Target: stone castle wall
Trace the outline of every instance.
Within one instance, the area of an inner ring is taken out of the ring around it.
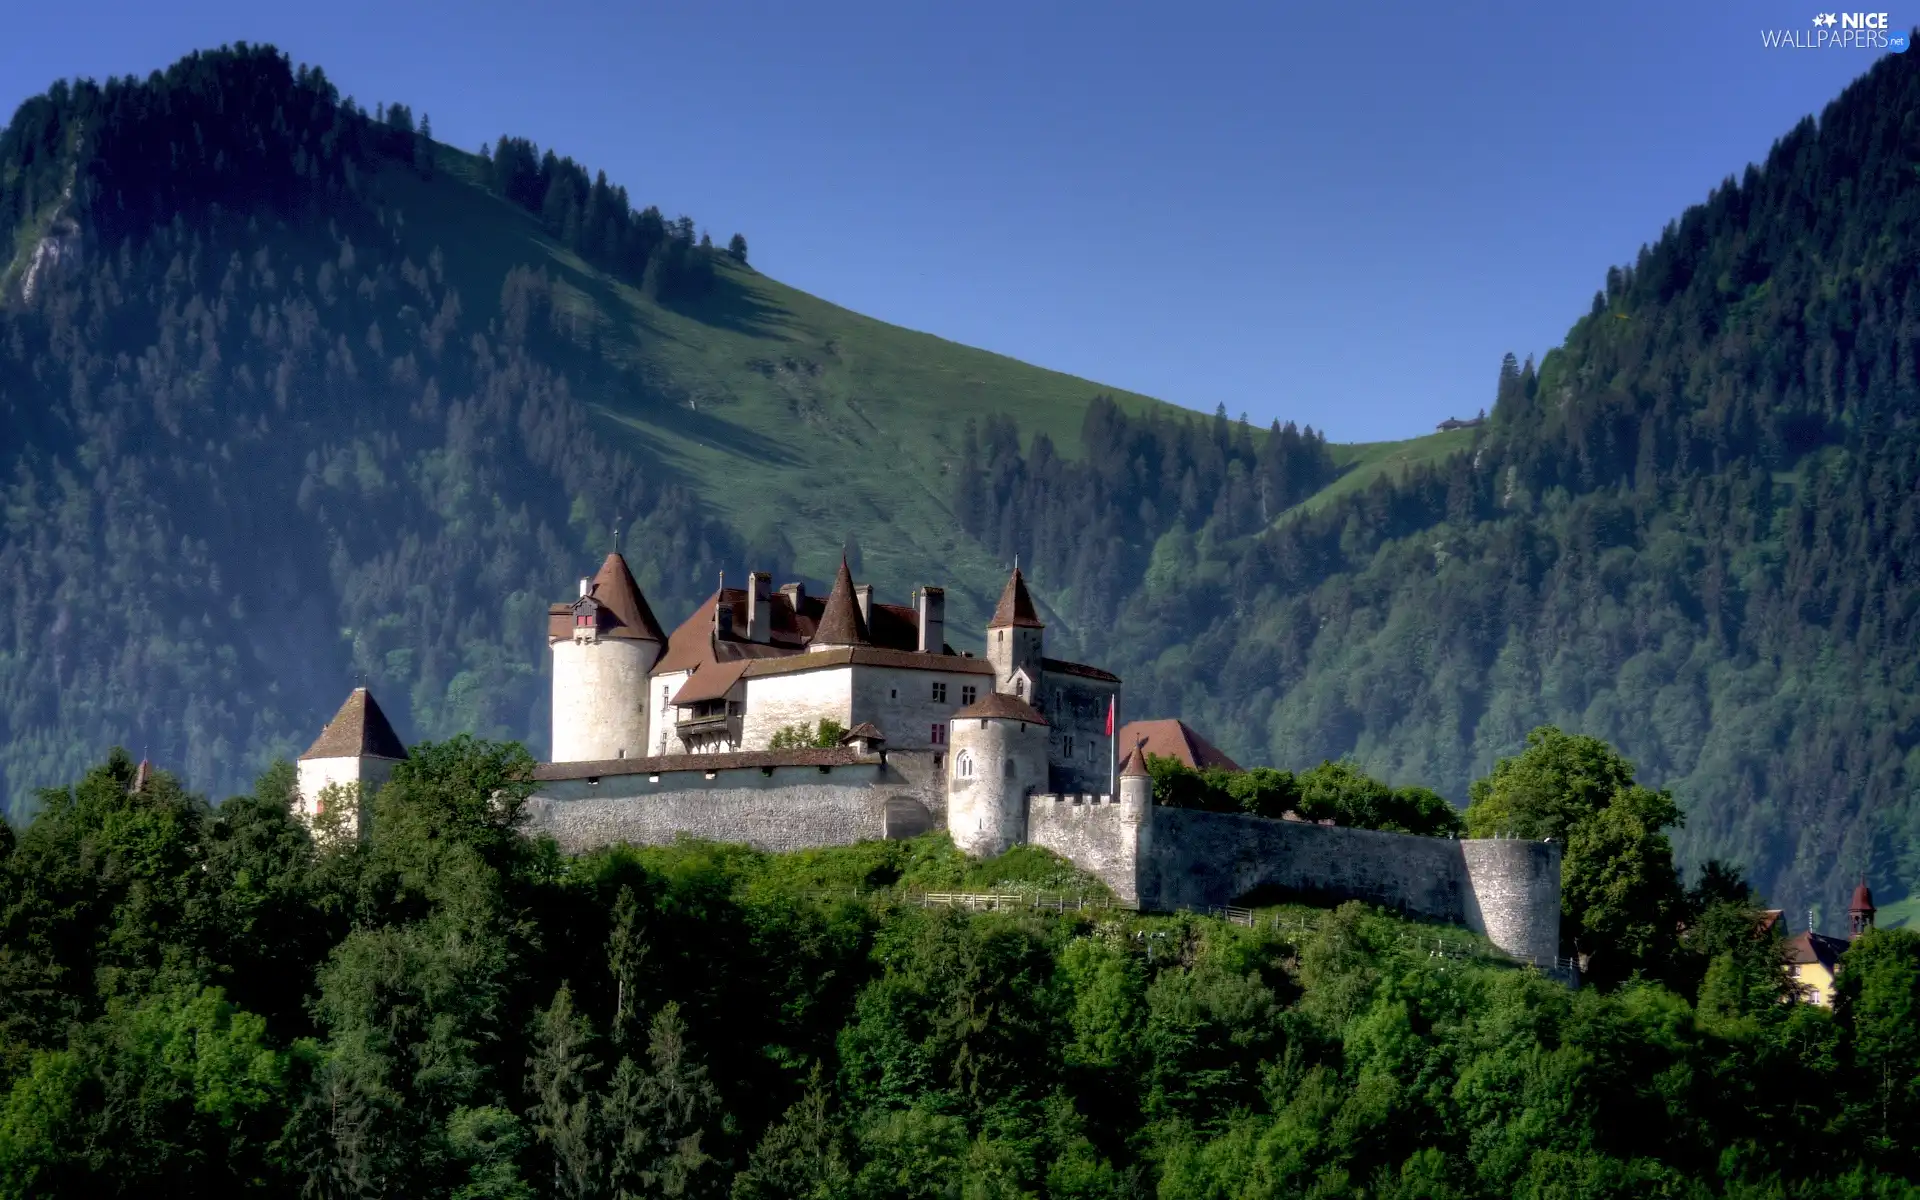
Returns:
[[[1459,924],[1484,935],[1509,954],[1549,961],[1559,953],[1561,847],[1554,843],[1519,840],[1454,840],[1268,819],[1256,816],[1155,807],[1150,835],[1143,839],[1136,875],[1140,907],[1161,910],[1232,904],[1251,898],[1288,898],[1327,903],[1355,899],[1413,916]]]
[[[888,755],[884,761],[870,759],[830,766],[802,765],[699,767],[613,772],[541,781],[528,806],[530,834],[551,834],[565,851],[576,852],[623,842],[638,845],[668,844],[681,835],[745,845],[771,852],[851,844],[864,840],[911,837],[945,826],[945,803],[930,755]]]
[[[1107,884],[1121,904],[1141,908],[1137,870],[1142,838],[1146,833],[1141,805],[1116,801],[1108,794],[1050,794],[1030,796],[1027,808],[1028,842],[1054,852]]]
[[[1099,795],[1036,794],[1019,799],[1023,814],[1007,814],[1023,840],[1050,850],[1107,883],[1122,903],[1152,912],[1285,899],[1330,903],[1356,899],[1407,915],[1458,924],[1483,934],[1504,951],[1545,963],[1559,954],[1561,848],[1555,843],[1518,840],[1452,840],[1161,807]],[[836,765],[754,765],[756,754],[723,756],[749,765],[690,764],[686,755],[659,770],[643,763],[565,764],[546,769],[569,777],[543,779],[530,806],[532,833],[551,833],[569,852],[613,843],[664,844],[681,834],[779,851],[906,837],[948,827],[947,775],[953,763],[929,752],[857,757],[846,751],[811,751]],[[986,780],[1004,773],[1006,746],[976,762]],[[953,797],[961,824],[980,816],[963,787]],[[952,748],[984,751],[969,737]]]

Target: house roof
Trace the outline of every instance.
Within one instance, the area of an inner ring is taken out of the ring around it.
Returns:
[[[702,664],[673,697],[671,703],[680,706],[724,698],[739,681],[746,670],[756,660],[744,659]]]
[[[1130,721],[1120,731],[1118,745],[1129,746],[1144,744],[1144,753],[1151,755],[1173,758],[1194,769],[1201,770],[1215,767],[1238,772],[1242,767],[1182,721],[1177,719]]]
[[[844,733],[839,740],[842,746],[847,746],[858,740],[864,740],[875,743],[883,743],[885,739],[881,731],[871,722],[862,722]]]
[[[1040,620],[1019,568],[1016,565],[1007,583],[991,620],[988,625],[989,629],[1018,626],[1044,628],[1044,623]]]
[[[1041,661],[1042,672],[1050,674],[1059,674],[1118,684],[1121,682],[1120,677],[1103,669],[1084,664],[1044,657]]]
[[[301,760],[368,757],[403,760],[408,757],[407,752],[384,713],[366,688],[355,688],[309,749],[300,756]]]
[[[815,646],[854,646],[870,644],[867,624],[858,605],[848,564],[843,556],[833,585],[811,642]]]
[[[1847,940],[1809,931],[1804,931],[1786,940],[1784,944],[1787,962],[1798,965],[1818,963],[1831,973],[1837,969],[1839,958],[1848,950]]]
[[[666,755],[649,757],[577,762],[543,763],[535,766],[533,776],[536,782],[550,782],[626,775],[764,767],[881,765],[885,760],[881,754],[863,754],[851,746]]]
[[[989,691],[975,702],[962,708],[953,714],[954,719],[988,718],[1009,719],[1044,726],[1048,724],[1044,717],[1028,703],[1014,696],[1003,693]]]

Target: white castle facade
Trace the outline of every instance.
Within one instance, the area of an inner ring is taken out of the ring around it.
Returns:
[[[947,645],[943,588],[921,587],[906,606],[879,604],[843,563],[826,598],[751,571],[745,589],[720,588],[669,635],[659,626],[624,558],[612,553],[570,601],[550,606],[547,631],[552,663],[551,760],[536,767],[530,826],[572,851],[621,842],[653,845],[689,835],[776,851],[910,837],[944,828],[963,852],[984,857],[1025,842],[1046,847],[1103,880],[1123,904],[1159,910],[1229,904],[1257,894],[1359,900],[1473,927],[1506,951],[1542,963],[1558,954],[1560,847],[1546,841],[1437,839],[1155,806],[1141,748],[1114,745],[1123,681],[1105,669],[1045,656],[1043,623],[1021,572],[1013,570],[987,628],[984,658]],[[308,816],[349,801],[344,826],[358,829],[364,796],[398,770],[407,753],[371,696],[359,688],[300,762],[299,811]],[[822,721],[845,730],[834,745],[813,745]]]

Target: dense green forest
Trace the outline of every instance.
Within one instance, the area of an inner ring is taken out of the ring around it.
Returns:
[[[0,824],[0,1196],[611,1198],[1188,1197],[1894,1197],[1920,1191],[1920,932],[1874,931],[1849,948],[1834,1009],[1791,1003],[1778,930],[1763,931],[1754,895],[1722,868],[1682,893],[1660,830],[1674,810],[1595,741],[1546,732],[1477,788],[1469,823],[1555,828],[1569,840],[1569,911],[1588,947],[1632,969],[1578,991],[1476,951],[1462,931],[1412,925],[1362,907],[1266,909],[1255,926],[1096,908],[968,914],[914,902],[928,888],[1087,896],[1099,887],[1031,846],[979,863],[940,837],[778,856],[700,843],[568,857],[517,830],[532,760],[518,747],[462,739],[421,747],[377,796],[367,839],[314,842],[287,810],[293,771],[283,763],[216,809],[118,752],[42,802],[18,837]]]
[[[1499,367],[1489,420],[1463,449],[1352,485],[1351,454],[1308,429],[1202,417],[844,314],[752,272],[743,236],[724,250],[577,162],[510,136],[474,156],[440,144],[403,103],[364,109],[272,50],[242,47],[195,56],[149,78],[61,84],[23,106],[0,136],[0,492],[1,496],[0,793],[18,820],[39,787],[76,777],[106,744],[132,745],[214,795],[241,789],[276,757],[301,750],[356,677],[374,685],[408,738],[545,738],[543,607],[620,535],[656,609],[672,622],[727,568],[819,576],[849,543],[883,591],[948,582],[956,640],[978,627],[1014,555],[1030,567],[1056,649],[1124,674],[1130,716],[1182,715],[1242,761],[1298,771],[1345,756],[1399,790],[1427,788],[1464,806],[1471,781],[1545,722],[1607,738],[1682,804],[1681,858],[1735,860],[1776,904],[1833,918],[1860,870],[1891,900],[1920,880],[1920,545],[1920,61],[1892,55],[1606,279],[1592,309],[1545,360]]]

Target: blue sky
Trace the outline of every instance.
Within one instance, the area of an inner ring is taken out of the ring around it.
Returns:
[[[718,239],[742,230],[762,271],[872,316],[1195,407],[1312,423],[1339,441],[1408,437],[1489,403],[1501,353],[1543,353],[1585,308],[1607,270],[1871,65],[1875,52],[1763,50],[1761,28],[1809,29],[1811,1],[1536,3],[1318,5],[967,0],[963,2],[428,3],[68,2],[12,6],[0,44],[0,110],[60,77],[149,71],[192,49],[234,40],[268,41],[324,70],[362,103],[399,100],[431,115],[437,138],[470,148],[512,131],[604,170],[641,202],[692,215]]]

